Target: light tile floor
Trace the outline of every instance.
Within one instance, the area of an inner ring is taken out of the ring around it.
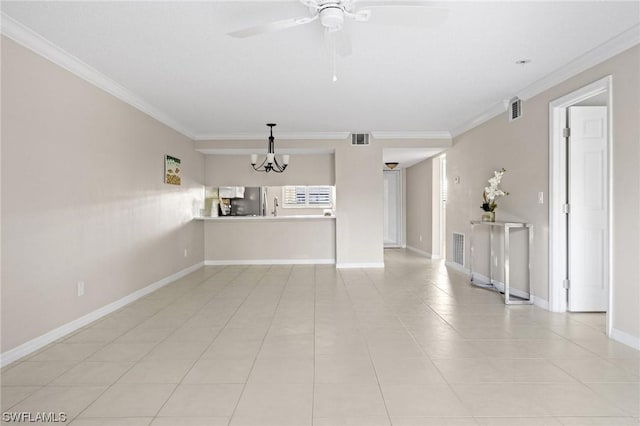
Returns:
[[[505,306],[498,294],[470,286],[464,275],[446,269],[441,262],[425,260],[403,250],[387,250],[385,270],[337,270],[332,266],[250,266],[206,267],[9,366],[2,370],[2,412],[66,412],[72,425],[233,425],[321,426],[444,425],[639,425],[640,412],[640,352],[605,338],[604,314],[553,314],[532,306]]]

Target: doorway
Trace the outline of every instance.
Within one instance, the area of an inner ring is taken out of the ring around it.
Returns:
[[[441,258],[446,258],[446,213],[447,191],[446,153],[438,158],[440,164],[439,171],[439,197],[438,201],[439,209],[439,249]]]
[[[611,295],[612,289],[610,244],[611,214],[611,198],[609,192],[611,180],[611,75],[550,103],[550,199],[549,305],[550,311],[561,312],[607,312],[607,335],[611,330]]]
[[[389,248],[397,248],[402,246],[402,178],[400,170],[383,170],[383,185],[384,211],[383,215],[384,221],[383,229],[384,243],[384,247]]]
[[[446,208],[447,190],[446,167],[446,154],[433,158],[432,167],[432,237],[432,248],[431,253],[433,259],[441,259],[446,257]]]

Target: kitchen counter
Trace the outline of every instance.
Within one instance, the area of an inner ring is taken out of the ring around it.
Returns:
[[[313,215],[283,215],[279,216],[227,216],[209,217],[205,216],[201,217],[195,217],[195,220],[214,221],[226,222],[235,221],[257,221],[290,220],[328,220],[335,219],[335,216]]]
[[[336,256],[336,220],[336,216],[310,215],[297,215],[283,216],[235,216],[201,217],[194,218],[204,222],[205,242],[205,265],[264,264],[334,264]]]

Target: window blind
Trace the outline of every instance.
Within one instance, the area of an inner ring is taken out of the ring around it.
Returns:
[[[292,208],[296,207],[301,208],[328,208],[332,207],[333,193],[333,188],[330,186],[283,186],[283,207],[287,207]]]
[[[306,192],[304,186],[284,186],[283,189],[283,206],[292,207],[301,206],[299,207],[304,207],[306,203]]]

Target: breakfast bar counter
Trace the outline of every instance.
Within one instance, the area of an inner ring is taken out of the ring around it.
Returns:
[[[234,221],[281,221],[304,220],[335,220],[335,216],[313,215],[288,215],[274,216],[221,216],[211,217],[207,216],[194,218],[197,220],[229,222]]]
[[[335,216],[309,215],[283,215],[281,216],[235,216],[199,217],[195,219],[204,221],[205,243],[205,265],[272,264],[334,264],[336,256]]]

